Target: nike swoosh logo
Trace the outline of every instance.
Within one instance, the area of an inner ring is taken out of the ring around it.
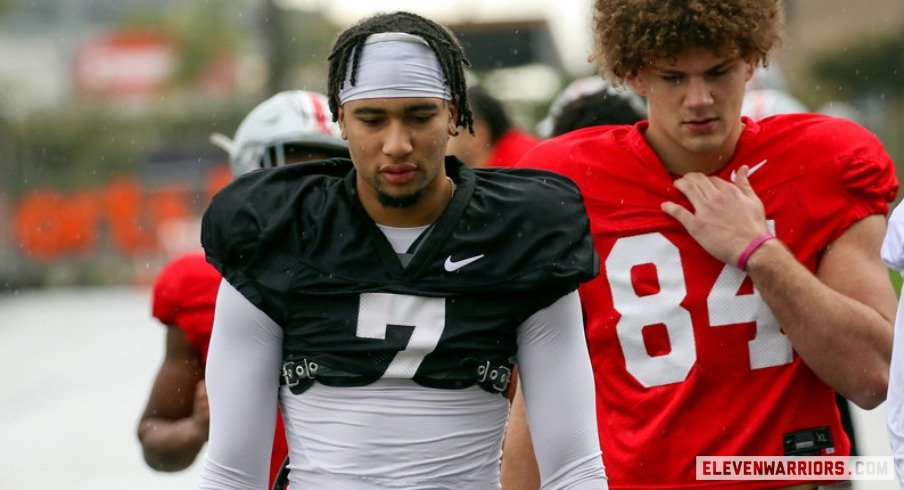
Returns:
[[[752,175],[761,168],[768,162],[765,158],[764,160],[753,166],[748,169],[748,177]],[[734,169],[731,173],[730,178],[732,182],[736,182],[736,175],[737,175]]]
[[[444,267],[447,272],[453,272],[462,268],[483,258],[485,254],[479,254],[481,255],[474,256],[464,259],[456,261],[453,261],[451,255],[447,257],[444,263]]]

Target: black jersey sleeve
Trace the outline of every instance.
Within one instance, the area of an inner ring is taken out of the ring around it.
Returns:
[[[546,171],[527,169],[500,169],[493,171],[476,172],[478,183],[474,198],[476,208],[484,207],[497,210],[487,213],[490,221],[478,226],[479,217],[459,228],[471,230],[471,240],[486,242],[501,273],[496,274],[496,280],[505,282],[507,289],[514,291],[548,290],[556,299],[596,276],[599,270],[599,259],[594,249],[582,196],[576,184],[565,176]],[[481,281],[493,282],[488,276]],[[466,212],[464,220],[471,219]],[[486,230],[485,234],[473,230]]]
[[[326,295],[381,291],[431,297],[448,297],[457,295],[511,293],[531,300],[539,310],[598,274],[599,263],[590,237],[588,220],[578,188],[569,178],[541,170],[513,169],[474,171],[454,160],[447,162],[447,172],[457,181],[457,190],[448,207],[427,233],[410,263],[403,267],[383,235],[362,208],[355,192],[351,161],[298,165],[242,176],[217,195],[203,218],[202,240],[208,259],[234,287],[278,321],[293,291]]]
[[[352,169],[351,161],[344,159],[331,159],[323,161],[257,171],[242,175],[215,195],[202,219],[201,240],[208,261],[235,287],[257,306],[264,307],[268,291],[263,291],[258,277],[272,261],[273,251],[295,242],[298,232],[295,218],[297,209],[303,205],[306,196],[340,179]]]

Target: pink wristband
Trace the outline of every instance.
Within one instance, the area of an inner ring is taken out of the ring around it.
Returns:
[[[770,239],[776,238],[773,234],[767,231],[759,235],[752,240],[742,252],[737,261],[737,267],[742,270],[746,270],[748,260],[753,253],[764,243]]]

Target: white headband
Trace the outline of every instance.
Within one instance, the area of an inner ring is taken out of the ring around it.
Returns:
[[[350,58],[345,79],[339,93],[339,103],[343,104],[351,100],[377,98],[425,97],[452,100],[451,91],[435,54],[426,41],[420,37],[406,33],[389,32],[370,35],[365,42],[360,55],[355,86],[350,84],[354,55]]]

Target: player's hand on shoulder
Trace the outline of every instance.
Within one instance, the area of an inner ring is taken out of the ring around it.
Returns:
[[[664,202],[661,208],[665,213],[679,221],[693,238],[709,253],[725,263],[735,264],[743,251],[752,240],[767,230],[764,207],[762,202],[751,187],[747,178],[749,169],[745,166],[738,171],[736,184],[717,177],[711,177],[695,172],[688,173],[675,181],[674,186],[691,202],[691,210],[674,202]]]

